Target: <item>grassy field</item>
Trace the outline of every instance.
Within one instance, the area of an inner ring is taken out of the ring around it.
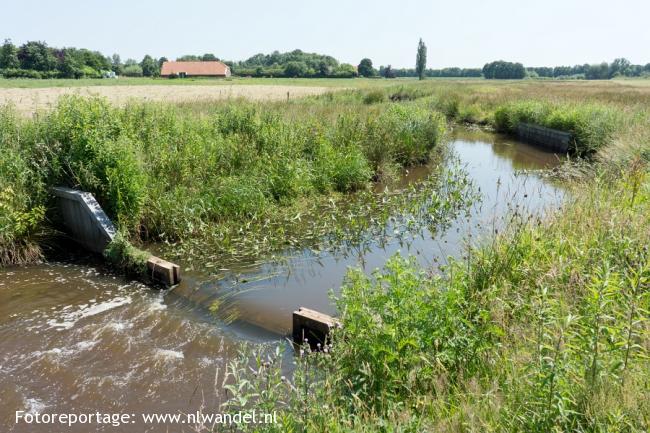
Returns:
[[[441,144],[446,124],[457,122],[510,131],[520,121],[533,121],[573,133],[572,158],[557,174],[570,192],[565,206],[543,220],[523,218],[514,212],[508,229],[435,275],[408,260],[395,258],[372,278],[352,270],[337,302],[344,326],[326,352],[299,358],[292,378],[282,377],[281,354],[261,350],[252,361],[249,353],[229,366],[227,411],[254,407],[260,410],[279,410],[280,426],[241,426],[255,431],[392,432],[518,432],[522,431],[641,432],[650,429],[650,265],[648,247],[650,240],[650,87],[626,82],[563,82],[541,81],[500,82],[429,80],[338,91],[287,101],[197,101],[172,104],[133,102],[117,107],[101,99],[63,98],[53,111],[25,119],[8,107],[0,113],[0,260],[9,263],[37,259],[51,229],[49,185],[64,184],[92,191],[131,242],[156,241],[200,262],[265,256],[287,245],[299,246],[340,231],[347,224],[364,230],[370,203],[350,199],[366,195],[373,181],[394,179],[402,168],[434,159],[444,150]],[[397,209],[419,199],[417,193],[394,205]]]

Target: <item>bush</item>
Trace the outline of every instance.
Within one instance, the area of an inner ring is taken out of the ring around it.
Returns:
[[[363,102],[368,105],[385,102],[387,99],[386,93],[381,90],[377,89],[369,92],[363,97]]]
[[[44,77],[41,72],[33,70],[19,69],[2,69],[2,75],[6,78],[23,78],[40,79]]]
[[[129,77],[142,77],[143,75],[143,71],[141,66],[136,64],[137,65],[129,65],[124,67],[123,70],[122,75]]]

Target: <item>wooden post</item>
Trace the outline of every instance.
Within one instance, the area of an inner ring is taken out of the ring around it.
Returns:
[[[330,332],[333,328],[341,326],[340,322],[336,319],[330,316],[301,306],[298,310],[293,312],[293,332],[292,334],[294,343],[300,345],[304,343],[306,338],[312,349],[316,349],[318,344],[322,347],[329,342],[329,336]]]

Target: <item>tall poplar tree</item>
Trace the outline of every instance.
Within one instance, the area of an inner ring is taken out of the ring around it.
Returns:
[[[427,49],[424,43],[420,37],[418,45],[417,53],[416,58],[416,73],[420,80],[423,80],[425,72],[426,67]]]

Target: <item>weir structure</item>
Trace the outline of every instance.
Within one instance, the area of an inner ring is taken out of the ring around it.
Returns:
[[[95,198],[91,193],[63,187],[53,187],[52,192],[57,199],[57,204],[65,226],[71,235],[72,239],[91,252],[102,254],[108,245],[114,238],[117,231],[110,219],[105,213]],[[154,256],[150,256],[147,261],[147,266],[151,280],[169,286],[177,285],[180,281],[180,266]]]
[[[572,134],[554,129],[548,128],[533,124],[522,122],[517,125],[517,134],[518,138],[524,141],[544,147],[555,152],[566,154],[568,152],[572,137]]]

